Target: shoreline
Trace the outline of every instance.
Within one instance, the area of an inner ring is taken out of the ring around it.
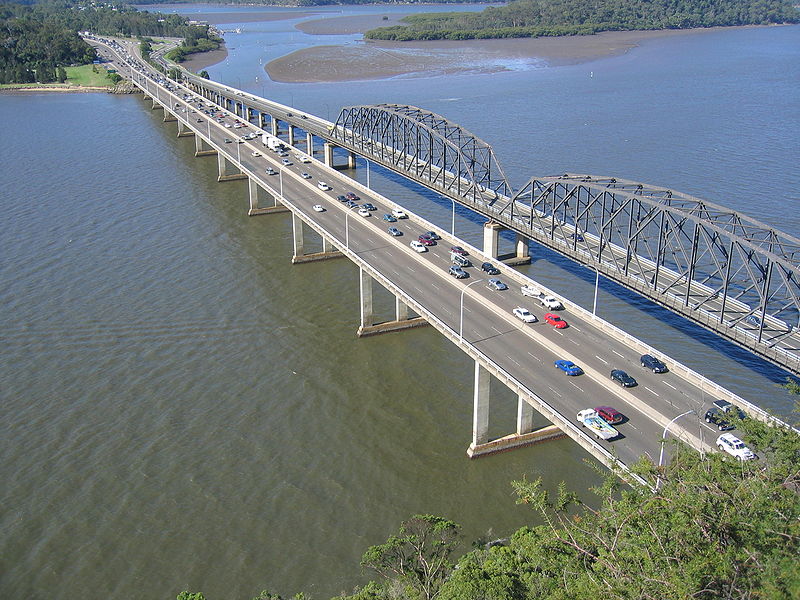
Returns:
[[[595,35],[480,40],[404,42],[367,41],[356,45],[339,46],[329,45],[304,48],[270,61],[263,68],[273,81],[284,83],[327,83],[384,79],[400,77],[424,77],[472,73],[481,74],[581,64],[608,57],[622,55],[645,42],[658,38],[701,34],[730,28],[699,28],[701,29],[603,32]],[[337,18],[340,26],[347,27],[347,19]]]
[[[219,48],[205,52],[191,54],[179,65],[194,73],[198,73],[199,71],[224,61],[227,57],[229,53],[226,46],[224,38]]]
[[[87,86],[70,86],[58,85],[50,86],[39,84],[40,85],[22,86],[13,86],[0,88],[0,93],[17,93],[40,92],[75,93],[86,93],[109,92],[113,87]]]

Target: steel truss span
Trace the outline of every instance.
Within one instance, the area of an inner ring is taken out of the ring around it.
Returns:
[[[434,113],[412,106],[391,104],[346,107],[342,109],[331,132],[333,140],[347,148],[374,159],[388,167],[414,178],[449,196],[474,202],[481,198],[495,199],[510,195],[511,189],[490,145],[461,127]]]
[[[499,208],[500,222],[510,221],[533,233],[531,237],[711,329],[796,373],[800,372],[800,240],[725,207],[667,189],[616,178],[567,174],[556,177],[534,177]]]

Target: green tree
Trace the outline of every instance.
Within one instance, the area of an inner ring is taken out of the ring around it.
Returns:
[[[430,600],[436,597],[441,585],[452,569],[451,555],[458,543],[460,527],[452,521],[436,516],[418,514],[403,522],[397,534],[392,536],[383,544],[370,547],[362,557],[361,565],[372,569],[389,581],[397,584],[406,589],[410,597]]]
[[[201,70],[198,75],[203,78],[208,79],[210,80],[210,76],[207,70]]]

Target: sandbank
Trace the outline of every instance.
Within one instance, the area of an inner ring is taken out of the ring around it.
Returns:
[[[396,13],[384,15],[365,15],[345,16],[317,19],[301,22],[294,27],[305,33],[313,35],[329,35],[363,33],[371,29],[404,24],[400,21],[404,17],[415,13],[410,10],[406,13]]]
[[[183,15],[187,18],[198,21],[205,21],[211,24],[216,24],[262,22],[285,20],[308,17],[318,14],[314,12],[293,12],[287,11],[283,12],[276,8],[274,12],[255,11],[251,12],[214,13],[210,12],[187,13]]]
[[[382,79],[403,76],[429,76],[462,73],[488,73],[551,66],[577,64],[624,53],[646,40],[671,36],[694,35],[711,29],[635,31],[604,32],[597,35],[483,40],[400,42],[371,41],[343,46],[319,46],[299,50],[269,62],[265,69],[272,80],[281,82],[294,83],[329,82]]]
[[[229,54],[224,42],[218,49],[205,52],[192,54],[188,55],[185,61],[181,63],[181,66],[190,71],[196,73],[210,66],[224,61]]]

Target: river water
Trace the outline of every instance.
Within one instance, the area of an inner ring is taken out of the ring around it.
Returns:
[[[215,159],[194,159],[192,139],[176,139],[174,127],[137,95],[2,95],[0,252],[0,377],[2,512],[0,597],[12,599],[171,598],[183,589],[203,590],[209,599],[253,597],[264,587],[287,595],[301,590],[320,600],[364,581],[358,561],[366,547],[385,540],[403,519],[418,511],[444,515],[464,525],[465,544],[482,535],[502,536],[536,519],[528,509],[515,505],[509,481],[541,475],[550,490],[562,480],[582,492],[600,479],[574,443],[564,440],[476,461],[464,458],[471,431],[472,364],[431,329],[358,340],[358,272],[346,261],[291,266],[291,225],[286,214],[247,218],[246,186],[239,182],[217,184]],[[263,63],[288,50],[318,42],[286,21],[230,24],[242,28],[225,63],[208,68],[212,77],[331,118],[341,106],[383,102],[414,104],[444,115],[491,143],[508,175],[517,186],[532,176],[568,171],[607,174],[668,186],[740,210],[795,235],[799,235],[800,27],[737,29],[648,42],[627,55],[553,69],[531,62],[504,73],[332,84],[277,84],[264,80]],[[788,414],[792,400],[775,386],[786,374],[605,283],[599,293],[599,313],[758,404]],[[590,307],[594,277],[535,247],[531,274]],[[447,227],[451,207],[376,171],[373,183]],[[491,434],[509,433],[514,427],[515,399],[495,384]],[[459,211],[456,228],[473,243],[480,237],[480,222]],[[389,317],[392,299],[378,293],[378,304]],[[344,8],[354,14],[378,9]]]

